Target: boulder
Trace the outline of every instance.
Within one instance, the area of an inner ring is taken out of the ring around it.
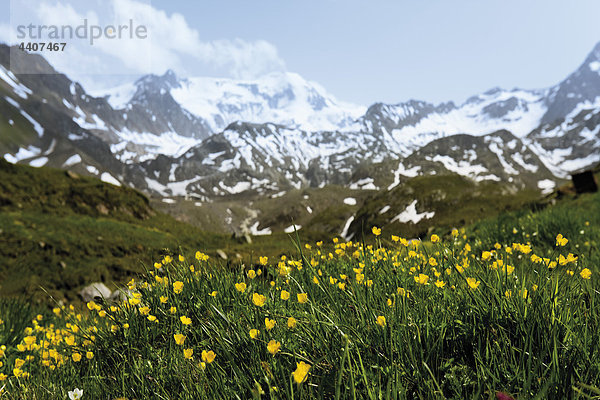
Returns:
[[[79,293],[80,296],[84,302],[88,302],[96,299],[97,298],[102,298],[107,299],[111,296],[112,292],[105,284],[100,282],[96,282],[89,285],[83,288]]]

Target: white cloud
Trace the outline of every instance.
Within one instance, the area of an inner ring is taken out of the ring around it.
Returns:
[[[253,78],[269,72],[284,70],[286,65],[278,55],[276,47],[267,41],[248,41],[241,39],[202,40],[198,31],[189,25],[184,16],[178,13],[169,14],[149,4],[136,0],[112,0],[106,3],[105,9],[88,10],[84,13],[77,12],[69,2],[42,2],[36,11],[39,23],[50,25],[80,25],[85,17],[91,23],[102,26],[128,24],[131,19],[136,26],[145,25],[149,36],[145,39],[131,38],[112,39],[100,38],[92,46],[84,41],[75,41],[68,44],[69,50],[61,55],[45,55],[61,71],[76,77],[84,74],[131,74],[162,73],[167,69],[173,69],[185,75],[197,75],[199,71],[210,69],[221,71],[234,78]],[[4,34],[0,25],[0,35]]]
[[[1,23],[0,24],[0,43],[11,44],[11,28],[9,24]]]

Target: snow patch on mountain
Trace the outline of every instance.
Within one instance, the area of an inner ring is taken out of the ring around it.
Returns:
[[[121,183],[114,177],[109,173],[107,172],[105,172],[101,174],[100,178],[103,182],[115,185],[116,186],[121,186]]]
[[[29,94],[30,96],[33,92],[29,88],[20,83],[14,74],[9,70],[4,67],[5,66],[0,65],[0,79],[7,83],[12,89],[14,93],[23,99],[27,99]]]
[[[390,223],[396,222],[397,221],[401,223],[406,223],[411,222],[415,224],[419,222],[424,219],[429,219],[434,217],[435,211],[429,212],[418,213],[416,208],[417,200],[415,200],[409,205],[408,205],[406,209],[392,219]]]
[[[105,97],[108,102],[113,109],[118,110],[125,109],[128,103],[133,97],[137,89],[136,83],[128,83],[107,90],[103,90],[91,91],[90,94],[95,97]]]
[[[63,163],[63,167],[70,167],[81,162],[82,160],[80,155],[79,154],[75,154],[70,157]]]

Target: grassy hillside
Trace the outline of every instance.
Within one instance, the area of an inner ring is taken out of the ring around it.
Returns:
[[[97,180],[50,168],[35,168],[7,163],[0,158],[0,296],[24,295],[46,302],[48,297],[41,287],[60,300],[71,301],[76,299],[76,292],[87,283],[98,281],[121,283],[142,270],[159,256],[183,250],[190,251],[200,249],[214,256],[218,248],[228,255],[228,260],[220,260],[224,264],[251,260],[255,251],[278,253],[293,250],[288,235],[275,235],[269,238],[258,238],[251,249],[243,240],[232,239],[230,235],[208,233],[200,229],[178,221],[167,215],[154,211],[145,196],[131,189],[118,187]]]
[[[369,231],[372,226],[383,227],[384,233],[395,233],[409,238],[424,237],[434,229],[446,228],[449,232],[453,227],[463,227],[482,219],[495,216],[503,212],[519,209],[532,202],[540,200],[539,191],[530,190],[516,191],[501,183],[493,182],[476,183],[462,176],[446,174],[446,175],[421,176],[413,178],[387,192],[380,192],[365,200],[350,227],[351,231],[356,239],[365,231]],[[392,222],[396,216],[405,211],[417,199],[416,210],[419,214],[435,212],[431,217],[423,217],[417,222],[402,223],[397,220]]]

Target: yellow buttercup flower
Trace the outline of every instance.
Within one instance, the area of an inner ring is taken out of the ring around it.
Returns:
[[[473,278],[466,278],[468,284],[471,289],[477,289],[480,284],[480,282]]]
[[[174,338],[177,345],[183,345],[185,341],[186,337],[185,335],[179,334],[174,334]]]
[[[86,352],[86,358],[88,359],[92,359],[94,357],[94,353],[90,351]]]
[[[160,302],[164,304],[165,303],[167,303],[168,299],[168,297],[164,296],[160,296]]]
[[[247,286],[246,285],[244,282],[240,282],[235,284],[235,287],[238,292],[244,293],[246,289]]]
[[[279,352],[281,347],[281,343],[277,341],[271,339],[267,345],[268,352],[272,354],[272,355],[276,355]]]
[[[376,236],[382,235],[381,234],[381,229],[375,226],[372,229],[372,233]]]
[[[414,277],[415,282],[423,285],[427,284],[428,280],[429,280],[429,276],[425,274],[420,273],[419,275]]]
[[[264,256],[261,256],[259,259],[259,263],[264,266],[266,266],[268,262],[268,257]]]
[[[174,293],[179,294],[181,293],[183,289],[184,283],[180,281],[177,281],[173,283],[173,287]]]
[[[436,282],[434,283],[438,288],[442,288],[444,287],[446,283],[444,281],[436,280]]]
[[[290,293],[288,291],[284,290],[282,290],[280,296],[281,299],[285,301],[287,301],[290,297]]]
[[[192,359],[193,357],[193,349],[189,348],[183,350],[184,357],[187,359]]]
[[[261,307],[263,307],[266,301],[266,296],[258,294],[259,293],[254,293],[252,297],[252,301],[254,305]]]
[[[261,332],[257,329],[250,329],[249,334],[252,339],[255,339],[260,333]]]
[[[308,297],[307,293],[298,293],[297,295],[297,299],[299,303],[303,304],[307,302],[308,301]]]
[[[75,362],[79,362],[82,358],[81,354],[79,353],[73,353],[72,356],[72,360]]]
[[[180,322],[181,321],[183,325],[190,325],[192,323],[191,319],[185,316],[181,316],[180,318]]]
[[[430,239],[432,243],[438,243],[440,240],[439,236],[435,234],[433,234]]]
[[[379,316],[376,318],[376,322],[379,326],[384,327],[386,326],[386,318],[383,316]]]
[[[589,268],[585,268],[580,272],[580,276],[584,279],[590,279],[592,274],[591,270],[587,269]]]
[[[563,236],[563,235],[559,233],[556,237],[556,246],[564,246],[568,243],[568,239]]]
[[[295,328],[297,324],[297,320],[293,317],[289,317],[287,321],[287,324],[288,328],[292,329]]]
[[[208,351],[204,350],[203,350],[201,354],[202,361],[206,363],[211,363],[215,360],[216,356],[216,354],[211,350]]]
[[[508,275],[511,275],[514,270],[514,267],[510,265],[507,265],[503,267],[502,270],[504,272]]]
[[[276,323],[277,322],[273,319],[269,319],[268,317],[266,318],[265,319],[265,325],[267,330],[269,330],[273,329]]]
[[[305,363],[302,361],[298,363],[297,362],[297,367],[295,371],[292,373],[295,383],[299,384],[305,381],[308,375],[308,373],[311,367],[310,365]]]

